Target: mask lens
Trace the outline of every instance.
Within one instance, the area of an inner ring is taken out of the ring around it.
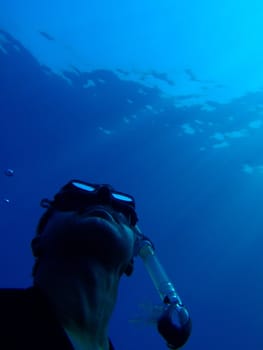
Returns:
[[[115,199],[128,203],[132,203],[133,201],[134,200],[130,197],[124,194],[123,194],[112,192],[112,197]]]
[[[94,187],[90,185],[76,182],[72,182],[72,185],[75,187],[88,192],[93,192],[95,191],[95,187]]]

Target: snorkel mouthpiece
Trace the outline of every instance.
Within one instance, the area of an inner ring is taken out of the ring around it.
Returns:
[[[159,295],[164,305],[164,310],[160,317],[159,317],[157,325],[158,331],[166,341],[169,348],[174,349],[178,349],[186,343],[191,333],[191,321],[188,310],[186,308],[183,304],[172,283],[165,272],[156,255],[154,249],[152,242],[145,236],[141,232],[137,226],[136,226],[139,235],[139,239],[137,243],[137,255],[139,255],[143,261],[145,267],[148,272]]]

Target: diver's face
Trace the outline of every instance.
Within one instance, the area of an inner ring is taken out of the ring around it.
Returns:
[[[97,260],[104,264],[106,268],[117,268],[122,269],[129,263],[133,256],[135,240],[135,234],[126,217],[121,212],[114,211],[111,207],[100,205],[90,206],[84,210],[78,211],[70,211],[64,212],[60,211],[56,211],[49,221],[44,231],[39,237],[42,251],[45,257],[55,259],[64,260],[84,258]]]

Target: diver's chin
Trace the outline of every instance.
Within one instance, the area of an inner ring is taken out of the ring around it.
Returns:
[[[78,225],[81,231],[85,233],[85,235],[92,236],[94,240],[96,237],[100,239],[105,239],[106,242],[109,238],[113,240],[122,238],[121,230],[120,229],[119,224],[116,223],[113,218],[111,219],[92,216],[89,216],[89,217],[82,218],[84,219]]]
[[[82,214],[82,218],[93,218],[104,219],[110,222],[115,223],[117,223],[116,222],[113,217],[111,213],[107,210],[103,208],[99,207],[94,207],[87,211]]]
[[[113,260],[130,260],[132,252],[130,247],[131,245],[128,233],[126,231],[122,226],[114,221],[98,217],[87,217],[83,220],[82,220],[79,227],[81,232],[81,240],[85,241],[92,251],[98,254],[99,250],[105,257],[107,256],[112,256]]]
[[[86,225],[90,227],[90,226],[97,227],[99,230],[99,227],[102,227],[117,228],[117,224],[113,219],[109,218],[105,218],[94,216],[88,216],[82,219],[81,224],[86,226]]]

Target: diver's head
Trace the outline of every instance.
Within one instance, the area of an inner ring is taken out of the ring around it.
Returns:
[[[40,264],[48,260],[58,261],[61,264],[71,261],[74,262],[81,259],[99,262],[105,269],[114,270],[121,276],[124,273],[129,276],[133,273],[133,260],[136,237],[136,230],[137,216],[135,210],[135,202],[132,196],[116,191],[110,185],[104,185],[90,184],[77,180],[73,180],[68,183],[55,195],[53,200],[43,199],[40,204],[47,209],[39,221],[36,234],[31,243],[32,250],[36,260],[33,270],[33,277],[36,276]]]

